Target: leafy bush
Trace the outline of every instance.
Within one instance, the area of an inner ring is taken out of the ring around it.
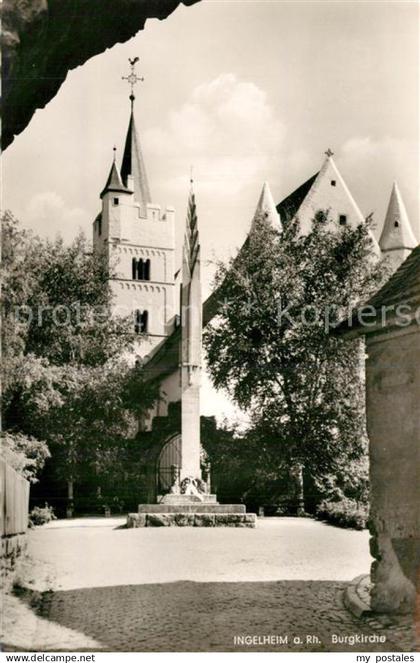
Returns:
[[[364,504],[359,503],[352,499],[348,498],[344,498],[338,501],[333,501],[323,500],[318,506],[316,512],[316,518],[341,527],[350,528],[361,530],[367,528],[368,512],[368,506]]]
[[[42,469],[46,460],[50,457],[50,453],[46,443],[21,433],[13,433],[6,431],[2,434],[0,457],[4,457],[8,464],[32,484],[38,481],[37,476]]]
[[[47,523],[53,520],[57,520],[52,507],[45,503],[44,507],[35,506],[32,510],[29,516],[29,521],[31,526],[39,526]]]

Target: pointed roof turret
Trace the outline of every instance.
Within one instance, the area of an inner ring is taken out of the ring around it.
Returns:
[[[114,150],[114,157],[113,161],[106,184],[100,195],[102,199],[104,195],[109,192],[115,192],[132,193],[124,185],[119,171],[117,165],[115,161],[115,147]]]
[[[151,197],[146,172],[144,161],[134,119],[133,102],[125,144],[121,169],[121,174],[124,185],[129,187],[128,178],[130,175],[133,179],[134,200],[140,205],[141,216],[147,217],[147,204],[151,202]]]
[[[397,183],[394,181],[389,203],[382,232],[379,241],[380,247],[383,252],[401,249],[412,249],[416,247],[418,243],[412,229],[404,203],[400,192]]]
[[[257,218],[263,217],[267,219],[272,227],[277,230],[281,230],[281,223],[279,214],[276,209],[270,188],[267,182],[264,182],[253,220],[252,225],[254,225]]]

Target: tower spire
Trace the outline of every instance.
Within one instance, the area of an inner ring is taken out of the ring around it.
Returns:
[[[105,186],[100,195],[101,199],[107,193],[111,192],[118,193],[130,193],[124,185],[122,181],[120,173],[118,167],[116,163],[116,148],[114,145],[113,150],[113,158],[111,167]]]
[[[394,181],[389,203],[382,232],[379,241],[380,247],[383,253],[392,257],[392,261],[397,267],[408,255],[412,249],[416,247],[418,243],[414,235],[408,216],[397,182]]]
[[[272,228],[281,231],[282,229],[280,218],[275,205],[268,182],[264,182],[252,223],[252,227],[255,227],[257,219],[262,217],[267,220]]]
[[[121,168],[121,175],[124,185],[129,189],[133,191],[135,201],[140,205],[140,216],[144,218],[147,217],[147,204],[151,202],[151,196],[142,152],[135,124],[134,113],[134,103],[135,99],[134,90],[134,86],[139,82],[145,79],[136,74],[135,67],[140,58],[136,57],[129,60],[131,70],[128,76],[122,77],[123,80],[127,80],[131,88],[131,93],[129,97],[131,104],[131,111],[128,129],[126,137]]]

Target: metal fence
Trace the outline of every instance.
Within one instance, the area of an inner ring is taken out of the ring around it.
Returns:
[[[7,464],[5,460],[0,458],[0,533],[1,537],[16,535],[25,533],[28,526],[29,496],[29,482],[16,472],[12,467]]]

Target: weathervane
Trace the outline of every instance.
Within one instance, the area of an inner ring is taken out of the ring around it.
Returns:
[[[329,147],[325,152],[325,154],[328,156],[326,157],[330,157],[334,155],[334,153]]]
[[[131,87],[130,101],[132,106],[135,99],[134,91],[134,87],[136,83],[140,81],[144,81],[144,78],[137,76],[135,69],[136,64],[139,60],[139,57],[132,58],[134,59],[128,58],[131,67],[131,71],[128,76],[122,78],[123,80],[127,80]]]

